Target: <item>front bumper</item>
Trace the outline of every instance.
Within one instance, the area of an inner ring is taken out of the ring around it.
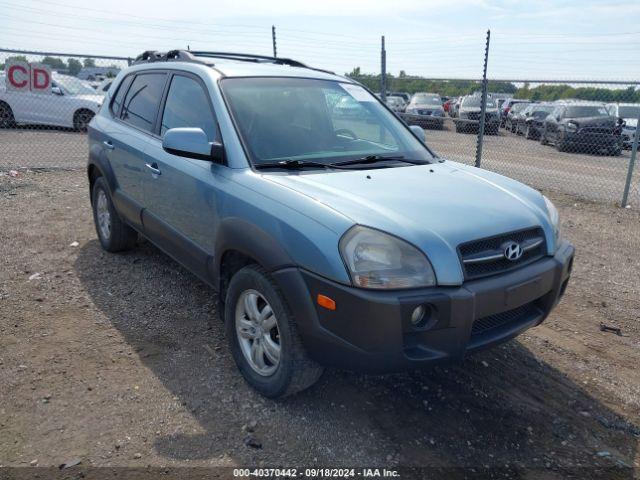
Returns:
[[[627,149],[631,149],[635,138],[635,129],[628,129],[624,128],[621,135],[623,148]]]
[[[574,249],[568,242],[563,242],[556,254],[509,273],[468,282],[458,287],[437,287],[406,291],[374,291],[355,288],[334,282],[297,268],[287,268],[272,274],[291,308],[306,349],[312,358],[324,365],[353,370],[383,373],[460,360],[470,353],[501,343],[542,322],[557,303],[566,289],[572,268]],[[429,320],[420,328],[413,327],[410,320],[411,313],[417,305],[426,305],[430,314]],[[315,304],[318,293],[336,300],[336,308],[333,312]]]
[[[578,132],[573,133],[565,132],[563,140],[566,144],[594,149],[605,148],[609,148],[618,146],[622,146],[622,139],[619,134],[597,133],[579,130]]]
[[[424,115],[412,113],[407,113],[405,112],[400,115],[408,125],[417,125],[423,128],[442,128],[444,124],[444,116],[428,115]]]

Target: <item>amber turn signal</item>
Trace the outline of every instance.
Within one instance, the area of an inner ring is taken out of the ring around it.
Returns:
[[[317,297],[317,301],[318,305],[330,310],[336,310],[336,304],[334,300],[324,295],[318,294]]]

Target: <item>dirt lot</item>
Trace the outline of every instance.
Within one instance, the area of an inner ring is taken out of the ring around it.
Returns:
[[[580,478],[631,478],[640,465],[640,293],[638,284],[640,212],[554,196],[563,217],[564,233],[579,249],[573,279],[563,301],[546,323],[503,346],[468,359],[463,365],[382,377],[328,370],[317,385],[296,397],[276,402],[258,397],[241,379],[229,354],[216,307],[216,296],[194,277],[145,242],[130,254],[110,255],[100,249],[92,226],[84,172],[22,172],[19,177],[0,176],[0,466],[57,466],[78,458],[81,467],[96,466],[412,466],[516,469],[525,478],[564,478],[569,468]],[[599,330],[600,322],[622,328],[622,336]]]

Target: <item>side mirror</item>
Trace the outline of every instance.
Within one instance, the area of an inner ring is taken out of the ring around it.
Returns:
[[[64,94],[61,88],[57,86],[53,86],[51,89],[52,94],[58,95],[60,96],[64,95]]]
[[[426,143],[426,135],[424,129],[417,125],[414,125],[410,126],[411,131],[424,143],[425,141]]]
[[[171,154],[188,158],[213,161],[224,164],[225,156],[224,146],[218,142],[209,142],[207,136],[201,128],[175,128],[167,130],[163,136],[162,145],[163,149]]]

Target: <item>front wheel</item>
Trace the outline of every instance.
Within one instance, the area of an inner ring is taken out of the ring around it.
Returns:
[[[235,363],[247,382],[256,390],[263,395],[270,398],[279,398],[299,392],[313,385],[319,378],[323,371],[322,367],[308,357],[298,333],[294,318],[280,290],[265,270],[255,264],[243,268],[232,277],[226,295],[224,316],[227,336]]]
[[[532,132],[531,125],[527,125],[526,127],[525,134],[525,138],[528,139],[532,139],[533,137]]]
[[[15,120],[13,112],[10,106],[4,102],[0,102],[0,128],[11,128],[15,127]]]
[[[137,240],[137,232],[122,221],[118,215],[112,202],[107,183],[103,177],[98,177],[95,182],[92,189],[92,203],[94,222],[99,240],[104,250],[111,252],[117,252],[131,249],[135,244]]]
[[[540,137],[540,143],[543,145],[548,145],[548,142],[546,134],[546,129],[542,131]]]
[[[89,110],[79,110],[74,114],[73,123],[74,129],[81,132],[86,132],[90,122],[93,118],[95,114]]]

